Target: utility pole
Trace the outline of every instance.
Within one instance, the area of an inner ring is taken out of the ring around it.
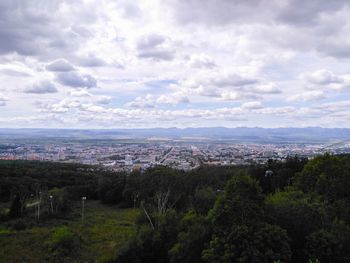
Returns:
[[[83,224],[84,221],[84,213],[85,205],[86,197],[81,197],[82,201],[82,211],[81,218]]]

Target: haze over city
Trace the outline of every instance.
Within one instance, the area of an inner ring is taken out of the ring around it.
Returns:
[[[72,128],[207,127],[223,126],[228,127],[349,127],[350,85],[349,59],[350,55],[350,3],[346,1],[253,0],[249,1],[201,0],[97,1],[37,1],[1,0],[0,7],[0,127]]]

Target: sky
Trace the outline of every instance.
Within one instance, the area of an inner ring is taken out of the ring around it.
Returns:
[[[218,127],[350,127],[350,1],[346,0],[137,0],[69,0],[0,0],[0,127],[27,128],[91,128]]]

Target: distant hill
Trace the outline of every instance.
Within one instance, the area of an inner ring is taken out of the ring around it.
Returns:
[[[161,128],[139,129],[24,129],[0,128],[0,139],[27,139],[31,138],[36,139],[44,138],[49,139],[90,139],[143,139],[155,137],[161,138],[193,140],[200,140],[221,141],[226,140],[244,142],[270,142],[276,143],[295,142],[302,143],[319,142],[343,140],[350,140],[350,129],[344,128],[322,128],[318,127],[302,128],[252,128],[244,127],[236,128],[214,127],[209,127],[205,128]]]

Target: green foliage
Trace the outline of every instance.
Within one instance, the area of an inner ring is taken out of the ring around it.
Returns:
[[[149,224],[139,226],[137,234],[129,241],[129,243],[120,250],[116,262],[128,263],[129,262],[153,262],[155,263],[168,262],[168,252],[177,239],[177,234],[180,228],[180,216],[174,211],[170,211],[164,215],[159,215],[157,227],[156,229],[152,229]]]
[[[206,215],[208,212],[213,206],[215,202],[216,198],[216,194],[212,188],[208,187],[204,188],[197,188],[192,199],[193,207],[196,212],[200,214]]]
[[[201,254],[206,245],[210,239],[211,234],[211,230],[210,221],[201,215],[197,215],[194,211],[188,211],[181,220],[181,229],[178,234],[176,243],[172,247],[169,251],[169,258],[170,262],[180,262],[187,263],[198,262],[202,262]]]
[[[79,250],[80,244],[80,237],[75,233],[68,228],[68,227],[63,226],[58,228],[53,232],[53,233],[49,241],[48,242],[49,251],[56,257],[66,256],[70,255],[74,252],[76,252],[78,248]]]
[[[8,215],[7,211],[3,208],[0,207],[0,222],[7,221],[8,219]]]
[[[108,174],[99,178],[98,183],[97,194],[98,192],[98,197],[103,203],[116,204],[117,204],[123,201],[123,191],[125,187],[126,181],[126,175],[124,174]]]
[[[350,187],[350,156],[336,156],[328,154],[324,154],[326,155],[316,157],[306,165],[302,172],[297,176],[295,182],[296,186],[305,192],[310,192],[314,191],[321,195],[326,199],[330,201],[334,201],[339,199],[344,198],[350,197],[350,194],[348,190]]]
[[[69,194],[66,188],[61,188],[63,189],[57,188],[53,188],[53,189],[49,191],[49,193],[52,197],[52,209],[54,214],[67,212],[70,208],[71,204],[71,202],[69,198]]]
[[[101,256],[99,259],[97,259],[96,263],[114,263],[116,261],[116,257],[114,256],[106,255]]]
[[[240,174],[229,180],[226,186],[224,195],[219,197],[211,214],[213,225],[213,234],[208,249],[203,250],[203,260],[206,262],[270,262],[280,259],[287,261],[291,258],[291,252],[289,244],[289,239],[286,231],[275,225],[271,225],[266,223],[261,223],[264,219],[264,206],[263,202],[264,198],[257,182],[246,174]]]
[[[32,215],[28,215],[23,218],[9,221],[0,226],[0,262],[12,263],[23,262],[31,263],[44,262],[93,262],[104,259],[115,259],[116,251],[129,240],[135,231],[134,221],[139,212],[137,209],[119,209],[114,206],[100,204],[100,202],[88,200],[86,204],[86,216],[84,225],[81,224],[81,209],[80,202],[71,202],[70,210],[63,215],[46,218],[38,223]],[[81,238],[80,246],[75,253],[62,257],[54,255],[48,248],[48,241],[50,241],[54,229],[64,225],[72,232]],[[16,231],[12,230],[12,224],[18,220],[24,220],[27,226],[26,231]]]
[[[101,262],[194,262],[308,262],[349,262],[350,240],[350,155],[337,156],[327,154],[308,161],[304,158],[290,157],[284,162],[270,160],[267,164],[236,167],[204,167],[188,172],[178,171],[165,167],[154,167],[142,173],[136,172],[129,175],[101,170],[96,167],[79,165],[30,162],[0,162],[0,200],[6,203],[0,207],[4,212],[3,220],[8,220],[0,235],[0,258],[5,258],[5,262],[40,262],[44,261],[87,262],[94,260]],[[58,216],[41,217],[39,222],[35,222],[34,211],[38,197],[37,192],[42,191],[41,215],[50,212]],[[26,231],[10,231],[21,215],[25,223]],[[84,226],[80,220],[81,210],[80,201],[82,196],[87,196]],[[28,247],[33,246],[35,251],[42,251],[45,240],[50,250],[37,256]],[[116,207],[134,207],[138,209],[121,210]],[[98,199],[109,206],[103,206],[92,199]],[[47,200],[52,194],[52,206]],[[57,228],[54,234],[50,232],[53,226]],[[17,257],[15,251],[22,251]],[[10,254],[14,260],[7,260]],[[53,257],[46,257],[49,252]],[[265,176],[267,170],[272,172]],[[123,244],[123,248],[116,251]]]
[[[25,220],[23,219],[16,219],[16,220],[11,222],[8,224],[11,229],[18,231],[25,230],[27,228],[27,224]]]
[[[21,210],[22,212],[22,203],[21,203],[19,195],[17,193],[11,203],[9,214],[9,217],[12,218],[17,218],[21,216],[22,215]]]
[[[261,165],[253,165],[248,168],[248,173],[254,178],[258,181],[264,193],[269,193],[284,189],[292,184],[292,180],[295,174],[302,171],[304,166],[308,162],[307,158],[301,158],[297,156],[290,156],[283,162],[275,160],[268,160],[267,164]],[[273,172],[272,176],[265,176],[265,172],[268,170]]]
[[[299,190],[296,190],[292,188],[289,188],[285,191],[276,193],[267,197],[266,201],[269,211],[268,213],[271,217],[270,221],[286,230],[292,242],[291,245],[294,252],[293,256],[296,261],[306,261],[306,256],[304,255],[305,237],[312,232],[320,228],[329,220],[326,211],[324,204],[317,195],[306,194]]]
[[[261,224],[252,226],[242,225],[234,225],[225,238],[221,236],[214,236],[210,244],[209,249],[203,250],[203,260],[206,262],[243,262],[271,262],[280,259],[284,262],[289,262],[291,255],[291,250],[289,244],[289,240],[286,231],[277,226],[263,223],[265,224]]]
[[[330,227],[321,229],[307,236],[306,248],[306,252],[309,258],[313,260],[319,260],[324,263],[341,263],[350,262],[350,227],[341,222],[337,224],[335,221]]]
[[[210,216],[211,216],[213,222],[214,228],[217,232],[225,233],[233,224],[248,224],[259,220],[263,215],[263,202],[264,198],[261,192],[261,188],[256,181],[246,174],[242,173],[229,180],[225,188],[224,195],[218,197],[213,210]]]

